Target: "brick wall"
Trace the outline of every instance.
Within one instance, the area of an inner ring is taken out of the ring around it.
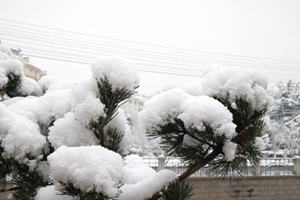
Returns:
[[[197,177],[189,178],[188,181],[193,187],[194,197],[190,200],[300,200],[300,176],[255,176],[251,177],[244,177],[235,181],[222,181],[216,178],[201,177]],[[6,194],[0,193],[0,200],[7,200]]]
[[[6,193],[0,193],[0,200],[7,200],[8,198],[9,192],[4,192]],[[6,188],[9,189],[7,188],[12,188],[13,186],[11,182],[10,182],[6,184]]]
[[[8,198],[9,193],[0,193],[0,200],[7,200]]]
[[[188,181],[194,188],[194,195],[191,200],[254,200],[300,200],[300,176],[255,176],[251,177],[244,177],[235,181],[223,181],[217,178],[201,177],[189,178]]]

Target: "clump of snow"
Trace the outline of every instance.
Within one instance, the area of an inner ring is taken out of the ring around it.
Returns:
[[[217,135],[224,135],[228,138],[234,137],[236,133],[235,131],[236,125],[232,123],[232,115],[228,109],[222,104],[218,101],[210,97],[206,96],[201,96],[197,97],[186,94],[183,90],[179,89],[173,89],[166,92],[160,94],[154,97],[145,103],[145,109],[139,113],[139,118],[142,128],[150,130],[158,124],[163,125],[168,118],[177,117],[183,121],[186,127],[192,127],[196,128],[201,131],[205,128],[204,123],[210,125],[215,131]]]
[[[41,96],[43,92],[42,91],[42,90],[39,85],[36,81],[30,78],[26,78],[25,75],[23,78],[22,76],[21,83],[22,81],[21,90],[23,95],[30,95]]]
[[[202,80],[202,79],[195,81],[182,86],[182,89],[187,93],[194,96],[199,96],[203,95],[202,84],[201,86]]]
[[[35,198],[35,200],[73,200],[73,197],[66,195],[62,195],[55,189],[54,185],[50,185],[52,186],[43,187],[37,190],[37,194]]]
[[[31,96],[23,97],[17,97],[8,99],[2,102],[6,104],[8,109],[15,113],[20,115],[25,116],[34,122],[47,124],[51,122],[52,118],[57,119],[63,117],[65,113],[72,111],[72,97],[70,89],[66,90],[62,89],[60,90],[53,90],[48,92],[42,96],[38,97]]]
[[[131,141],[132,133],[130,126],[128,125],[125,113],[123,109],[119,108],[117,112],[118,113],[107,125],[104,130],[107,131],[109,127],[110,128],[111,128],[123,131],[124,135],[119,145],[119,147],[123,150],[123,154],[128,154],[128,150],[130,141]]]
[[[150,198],[153,194],[159,191],[171,181],[175,180],[178,176],[173,172],[172,171],[163,169],[157,173],[156,173],[149,177],[144,179],[143,180],[133,184],[124,184],[121,188],[122,193],[120,195],[118,199],[119,200],[139,200],[146,199]]]
[[[54,83],[58,81],[53,77],[49,76],[43,76],[38,82],[38,83],[40,86],[40,87],[44,93],[49,89],[50,85],[54,84]]]
[[[86,98],[82,103],[77,105],[74,110],[75,115],[75,119],[83,123],[84,124],[88,125],[90,121],[96,121],[101,117],[105,117],[106,115],[104,111],[105,105],[101,103],[100,99],[98,97],[97,99],[95,95],[90,95],[86,97]]]
[[[2,102],[8,107],[6,108],[10,110],[10,111],[16,114],[26,117],[34,122],[35,122],[36,117],[35,114],[35,109],[38,104],[38,102],[37,104],[39,98],[34,96],[28,96],[26,97],[16,97],[8,99]]]
[[[186,94],[183,90],[179,89],[172,89],[167,91],[153,97],[149,100],[145,102],[144,107],[144,108],[139,114],[139,119],[140,127],[143,129],[148,129],[150,130],[158,124],[164,124],[169,117],[173,117],[177,116],[180,112],[179,107],[182,101],[190,97],[190,95]]]
[[[67,147],[63,146],[56,150],[55,152],[48,156],[52,177],[56,188],[62,191],[63,187],[62,183],[63,184],[72,184],[76,188],[80,189],[84,192],[89,192],[93,190],[99,193],[102,193],[106,195],[111,198],[116,197],[119,192],[118,186],[121,182],[123,170],[123,161],[120,155],[114,152],[100,146],[78,147]]]
[[[76,82],[73,86],[71,90],[71,91],[73,98],[73,104],[76,105],[83,102],[88,96],[93,95],[91,96],[98,94],[97,84],[95,80],[91,78],[88,78],[81,81]]]
[[[14,57],[14,56],[12,52],[9,47],[5,46],[1,44],[0,45],[0,60],[8,60]]]
[[[7,74],[11,73],[15,75],[24,76],[23,67],[23,65],[19,60],[15,59],[8,59],[10,60],[6,60],[0,61],[0,68],[4,69],[4,73]]]
[[[10,57],[9,57],[6,59],[0,60],[0,88],[4,87],[8,82],[9,80],[7,77],[7,76],[9,73],[13,73],[14,75],[18,75],[22,76],[23,74],[23,66],[21,62],[15,59],[10,59]]]
[[[54,80],[51,84],[50,82],[47,92],[57,90],[69,90],[74,86],[75,82],[74,80],[66,79],[63,80],[55,81]]]
[[[268,85],[268,79],[266,75],[260,71],[255,69],[233,68],[225,68],[219,67],[218,69],[214,68],[210,69],[207,69],[202,80],[195,83],[195,85],[190,84],[190,85],[185,87],[185,91],[193,91],[188,87],[196,88],[196,86],[200,84],[198,91],[192,93],[199,95],[199,94],[211,96],[217,96],[220,98],[227,99],[231,102],[234,102],[235,99],[241,97],[245,97],[253,106],[255,110],[259,111],[265,108],[266,105],[268,109],[273,104],[273,100],[267,92],[266,89]]]
[[[139,182],[150,176],[154,175],[157,172],[151,168],[147,165],[145,164],[142,158],[136,155],[128,155],[127,157],[126,155],[124,162],[125,162],[124,173],[123,179],[124,183],[129,184],[134,184]]]
[[[132,91],[137,87],[139,86],[139,79],[137,71],[133,68],[136,66],[132,63],[126,60],[116,57],[108,57],[106,58],[101,58],[96,60],[92,65],[92,76],[98,81],[99,81],[105,77],[109,80],[109,82],[112,86],[112,90],[114,91],[118,88],[123,88],[124,86],[127,90]]]
[[[46,142],[46,140],[44,136],[40,134],[38,125],[27,118],[27,117],[15,114],[10,111],[6,108],[4,104],[0,103],[0,128],[1,126],[0,135],[0,139],[2,139],[1,145],[4,150],[3,156],[8,157],[13,157],[16,161],[30,165],[32,165],[32,162],[28,160],[27,155],[35,157],[39,157],[41,154],[44,146]]]
[[[235,158],[235,154],[237,146],[237,144],[232,142],[228,140],[224,142],[224,146],[223,146],[222,150],[225,155],[224,156],[225,160],[229,162],[233,160]]]
[[[60,90],[55,90],[47,92],[46,94],[39,98],[37,104],[35,108],[35,113],[37,120],[42,122],[46,124],[47,123],[48,123],[51,118],[58,119],[64,116],[64,114],[72,110],[72,106],[71,101],[72,101],[72,97],[70,89],[62,89]]]
[[[228,138],[233,138],[236,134],[236,130],[235,132],[236,125],[232,122],[233,118],[232,117],[232,113],[222,104],[218,101],[210,97],[206,96],[199,96],[197,97],[191,97],[181,102],[179,109],[180,113],[178,116],[184,123],[186,127],[192,127],[196,128],[200,131],[205,131],[205,123],[209,125],[214,130],[216,135],[224,135]]]
[[[67,146],[71,147],[82,146],[96,145],[98,143],[98,139],[95,136],[92,131],[86,128],[86,125],[75,119],[74,114],[73,112],[69,112],[63,117],[55,121],[54,125],[50,128],[49,136],[48,138],[54,148],[57,149],[61,146]]]

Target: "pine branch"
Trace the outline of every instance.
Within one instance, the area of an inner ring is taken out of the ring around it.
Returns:
[[[101,130],[98,130],[97,134],[98,132],[97,136],[98,134],[98,138],[100,141],[100,145],[104,147],[106,147],[105,142],[104,129],[102,128],[99,129]]]
[[[185,135],[187,131],[185,128],[183,121],[177,118],[171,119],[171,118],[163,125],[161,125],[155,128],[155,130],[153,133],[148,131],[147,134],[150,138],[161,138],[160,144],[161,144],[164,151],[169,155],[177,155],[177,153],[181,151],[184,137],[184,133]]]
[[[197,135],[201,135],[206,134],[206,133],[198,131],[198,129],[194,128],[188,131],[186,131],[187,136],[188,135],[199,142],[201,144],[205,144],[209,146],[209,147],[213,147],[213,144],[208,141],[214,141],[212,140],[208,140],[201,137],[194,136]],[[213,137],[214,136],[210,137],[213,138]]]
[[[238,135],[234,137],[231,141],[235,143],[238,143],[245,137],[249,130],[253,128],[254,127],[251,123],[249,126],[245,127],[245,129],[239,133],[238,134]]]
[[[209,163],[213,160],[221,153],[222,153],[222,150],[224,143],[220,142],[208,156],[199,164],[189,169],[183,173],[177,178],[180,180],[184,180],[188,177],[193,174],[200,169]],[[253,125],[249,125],[241,132],[235,137],[231,140],[231,141],[235,143],[239,143],[246,135],[251,128],[253,128]]]
[[[41,176],[41,175],[34,171],[26,170],[28,166],[24,167],[23,168],[24,171],[19,171],[17,175],[13,177],[13,184],[16,185],[16,189],[14,191],[12,195],[13,197],[13,199],[20,199],[20,197],[25,198],[25,197],[29,199],[34,198],[32,197],[36,196],[36,189],[40,187],[47,186],[50,184],[46,181],[46,183]]]
[[[59,183],[62,185],[62,189],[60,191],[62,196],[63,195],[67,195],[71,196],[75,199],[84,200],[108,200],[111,199],[107,196],[101,193],[96,192],[95,188],[92,189],[88,192],[80,190],[82,189],[77,188],[71,183],[67,184],[62,182]]]
[[[28,165],[24,164],[20,164],[20,163],[11,158],[9,158],[5,159],[5,158],[1,156],[3,151],[3,149],[1,146],[0,151],[0,165],[1,185],[0,192],[12,192],[12,199],[17,199],[15,200],[24,199],[32,199],[36,194],[36,189],[40,187],[49,185],[49,184],[48,180],[44,180],[42,176],[37,172],[35,170],[31,170]],[[7,189],[6,190],[7,180],[6,178],[9,174],[12,178],[12,182],[15,187]],[[29,160],[33,158],[29,155],[26,156]]]
[[[212,161],[209,165],[210,170],[213,172],[212,176],[217,176],[222,178],[223,181],[226,177],[229,177],[226,175],[230,175],[229,178],[230,180],[235,177],[241,177],[244,171],[244,170],[247,166],[247,159],[244,157],[238,157],[236,156],[233,160],[229,162],[225,160],[222,158],[217,158]]]
[[[100,99],[101,101],[105,106],[108,110],[107,115],[112,115],[112,111],[118,108],[120,103],[128,99],[133,96],[136,92],[135,91],[131,91],[125,88],[126,87],[113,89],[112,86],[106,76],[98,81],[97,80],[97,85],[100,96]]]
[[[119,131],[115,128],[111,128],[109,127],[107,131],[106,144],[106,146],[108,149],[118,153],[121,154],[123,153],[123,149],[120,146],[120,144],[124,136],[124,132],[123,131]]]
[[[20,75],[15,75],[14,73],[10,73],[6,75],[8,79],[8,83],[3,87],[5,89],[2,89],[10,98],[19,96],[23,96],[20,87],[21,89],[21,79]]]
[[[100,117],[96,120],[91,120],[86,128],[93,131],[95,135],[100,142],[101,147],[102,146],[120,153],[122,152],[119,145],[124,135],[124,133],[116,130],[108,129],[109,130],[105,133],[104,129],[108,124],[111,121],[117,116],[119,107],[126,102],[126,100],[133,96],[137,92],[131,91],[125,88],[126,87],[121,88],[117,88],[113,89],[112,85],[106,77],[96,80],[99,94],[100,101],[104,104],[105,108],[104,107],[105,117]]]
[[[13,163],[14,163],[12,159],[5,159],[2,155],[3,151],[4,151],[3,147],[0,146],[0,189],[3,190],[6,188],[7,179],[7,175],[8,176],[12,173],[13,169]]]
[[[204,159],[203,159],[201,163],[199,163],[192,167],[187,170],[181,174],[178,178],[181,182],[182,181],[184,180],[209,163],[219,155],[222,151],[223,143],[219,143],[211,153]]]
[[[163,189],[162,193],[161,191],[162,200],[186,200],[190,199],[193,195],[192,193],[193,189],[191,185],[186,182],[182,181],[175,180],[171,182]]]
[[[20,187],[14,187],[12,188],[6,189],[2,189],[1,188],[0,193],[10,192],[14,191],[19,190],[22,188]]]
[[[190,176],[203,167],[208,164],[215,159],[218,155],[222,153],[222,149],[224,144],[225,143],[219,142],[212,152],[204,159],[202,159],[202,161],[189,168],[178,177],[179,182],[180,181],[183,181]],[[230,141],[237,143],[241,142],[241,141],[253,127],[253,125],[249,125],[235,137]],[[152,200],[156,200],[162,196],[158,193],[156,193],[149,199]]]

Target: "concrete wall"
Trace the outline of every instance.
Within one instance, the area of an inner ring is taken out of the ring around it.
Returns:
[[[228,181],[222,181],[218,178],[198,177],[189,178],[188,181],[194,188],[194,197],[190,200],[300,200],[300,176],[254,176],[252,177],[244,177],[235,181],[230,182]],[[7,194],[0,193],[0,200],[7,200]]]
[[[223,181],[217,178],[211,178],[197,177],[189,178],[188,181],[194,188],[194,197],[190,200],[257,200],[300,200],[300,176],[254,176],[252,177],[244,177],[235,181]]]

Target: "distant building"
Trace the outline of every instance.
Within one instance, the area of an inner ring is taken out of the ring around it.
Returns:
[[[134,113],[138,113],[139,112],[143,109],[144,105],[144,103],[150,98],[143,96],[137,95],[129,99],[129,101],[124,105],[124,109],[127,110],[129,110]]]
[[[131,126],[133,126],[136,124],[137,120],[138,113],[143,109],[144,105],[144,103],[150,98],[143,96],[137,95],[130,98],[123,106],[122,104],[122,108],[125,112],[127,116],[127,118],[130,122]]]
[[[12,53],[14,54],[16,59],[17,59],[23,63],[24,74],[25,76],[33,79],[37,81],[43,76],[47,73],[29,63],[29,58],[27,57],[23,57],[22,52],[22,50],[18,48],[17,49],[13,48],[11,48]]]
[[[46,72],[41,70],[41,69],[38,68],[29,63],[29,58],[25,57],[25,58],[18,59],[23,63],[24,69],[24,74],[25,76],[33,79],[37,81],[42,77],[47,74],[46,73]]]

